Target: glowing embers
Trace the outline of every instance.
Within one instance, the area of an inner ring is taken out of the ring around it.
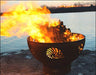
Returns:
[[[83,50],[84,45],[82,43],[78,48],[80,51]]]
[[[64,56],[61,50],[57,48],[52,48],[54,47],[47,49],[46,54],[49,58],[53,59],[57,59],[64,58]]]

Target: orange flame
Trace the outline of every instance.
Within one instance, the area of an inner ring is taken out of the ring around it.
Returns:
[[[21,37],[19,36],[27,35],[31,36],[31,37],[39,42],[52,42],[51,38],[53,35],[54,34],[50,31],[48,31],[48,28],[53,26],[57,26],[59,24],[59,20],[57,19],[52,19],[50,16],[50,11],[45,7],[41,8],[41,7],[35,4],[35,6],[32,4],[27,3],[25,7],[24,4],[20,4],[20,5],[13,7],[13,5],[11,9],[8,9],[12,12],[10,13],[4,13],[3,15],[5,19],[1,24],[1,36],[5,36],[9,37],[14,36]],[[11,15],[13,16],[10,16]]]
[[[3,16],[5,18],[1,24],[1,36],[5,36],[10,37],[15,36],[20,37],[26,35],[28,35],[32,37],[32,41],[34,38],[35,42],[45,42],[47,43],[60,42],[60,43],[65,42],[76,41],[84,38],[84,36],[79,34],[73,34],[69,31],[71,30],[66,29],[66,30],[64,33],[63,31],[64,35],[63,33],[64,37],[63,35],[62,37],[62,32],[60,36],[59,31],[61,30],[57,29],[60,28],[60,27],[60,24],[62,28],[64,27],[60,22],[58,19],[52,19],[50,16],[50,11],[45,7],[41,8],[40,6],[28,3],[29,4],[21,4],[17,6],[13,7],[13,5],[11,9],[8,10],[12,12],[10,13],[4,13]],[[54,31],[54,27],[56,27],[57,27],[57,24],[58,26],[59,24],[58,28],[56,28],[55,31],[55,33],[53,32]],[[57,34],[55,35],[56,32]],[[56,40],[57,37],[57,42]],[[53,26],[53,29],[52,28]]]

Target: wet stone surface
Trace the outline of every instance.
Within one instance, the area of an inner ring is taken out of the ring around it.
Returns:
[[[43,75],[42,70],[42,64],[33,57],[29,50],[20,50],[22,51],[14,52],[10,52],[0,53],[0,62],[1,66],[0,69],[1,73],[0,75]],[[65,75],[96,75],[96,51],[84,50],[77,59],[72,62],[71,67],[71,71],[67,74]]]

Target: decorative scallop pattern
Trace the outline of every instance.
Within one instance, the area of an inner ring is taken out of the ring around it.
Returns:
[[[51,47],[53,48],[48,48],[46,52],[46,54],[49,58],[53,59],[57,59],[64,58],[64,56],[61,50],[57,48]]]

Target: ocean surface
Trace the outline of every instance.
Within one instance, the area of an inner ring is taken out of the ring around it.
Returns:
[[[84,48],[84,50],[86,49],[94,51],[95,49],[96,51],[95,42],[95,38],[96,40],[95,33],[95,14],[96,12],[78,12],[74,13],[61,13],[51,14],[52,19],[53,18],[57,18],[61,20],[61,22],[62,20],[65,26],[66,24],[66,27],[71,29],[71,32],[80,33],[85,35],[86,36],[86,40]],[[0,49],[1,47],[1,52],[6,52],[13,51],[24,50],[28,49],[27,41],[27,37],[29,36],[20,37],[22,38],[12,37],[7,37],[1,36],[1,45]],[[1,23],[3,18],[4,17],[1,17]]]

